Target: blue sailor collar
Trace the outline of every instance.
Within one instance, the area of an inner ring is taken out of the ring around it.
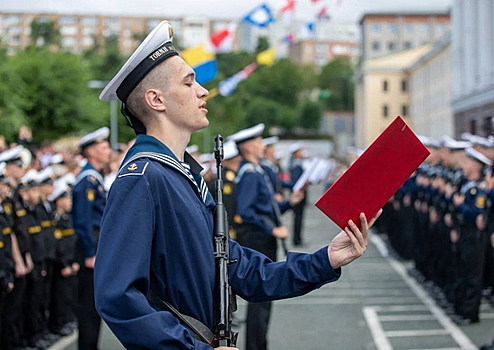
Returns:
[[[96,179],[101,185],[104,183],[104,179],[102,174],[95,169],[88,161],[86,165],[85,165],[77,176],[75,181],[73,185],[74,186],[80,182],[80,181],[89,176],[92,176],[91,180],[92,178]]]
[[[128,164],[139,158],[149,158],[160,162],[178,171],[188,178],[197,188],[200,196],[204,203],[209,192],[207,186],[200,173],[203,169],[197,161],[187,152],[184,153],[184,162],[190,166],[190,173],[167,146],[157,139],[155,137],[143,134],[138,135],[134,144],[127,153],[122,163],[120,171]],[[189,174],[191,173],[192,177]]]

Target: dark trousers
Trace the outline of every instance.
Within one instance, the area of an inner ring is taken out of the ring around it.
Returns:
[[[78,274],[79,278],[78,285],[78,304],[76,310],[76,314],[78,322],[79,335],[78,342],[78,350],[94,350],[98,349],[98,343],[101,321],[101,319],[95,308],[94,291],[93,269],[88,269],[82,263],[81,268]]]
[[[49,330],[54,333],[58,333],[67,323],[74,321],[75,300],[74,295],[76,296],[77,276],[62,277],[61,272],[63,265],[59,264],[55,264],[54,269],[54,274],[52,280],[52,299],[50,305]]]
[[[302,238],[302,232],[303,220],[305,205],[305,198],[304,200],[297,204],[298,205],[293,206],[293,212],[294,216],[293,223],[293,244],[296,245],[300,245],[303,243]]]
[[[1,342],[3,350],[9,350],[26,346],[24,328],[23,307],[26,303],[25,297],[26,295],[26,277],[15,278],[14,283],[14,289],[5,296],[5,304],[1,315],[3,324],[1,337],[3,338]]]
[[[34,345],[35,342],[43,337],[43,332],[46,325],[46,316],[43,312],[43,307],[44,269],[41,263],[35,264],[33,271],[28,275],[26,276],[27,284],[25,311],[24,315],[25,317],[25,328],[26,336],[31,346]]]
[[[272,302],[267,302],[253,303],[249,301],[247,309],[246,332],[246,345],[245,350],[267,350],[267,334]],[[264,254],[272,260],[276,262],[277,248],[277,242],[275,237],[258,231],[250,225],[242,225],[237,231],[237,240],[240,245],[256,250]]]

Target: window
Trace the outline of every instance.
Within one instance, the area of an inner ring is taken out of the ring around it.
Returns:
[[[389,32],[393,33],[397,33],[398,29],[397,30],[397,25],[394,23],[390,23],[388,26],[388,28]]]
[[[424,33],[429,33],[429,25],[427,24],[422,24],[420,27],[421,31]]]
[[[59,24],[62,25],[73,25],[77,22],[76,21],[75,17],[64,16],[59,19]]]
[[[93,26],[97,25],[97,18],[95,17],[83,17],[81,21],[82,25],[89,26]]]
[[[470,133],[473,135],[477,134],[477,121],[475,120],[470,120]]]
[[[407,117],[408,115],[408,107],[407,105],[403,105],[402,108],[402,117]]]
[[[381,25],[376,23],[374,24],[372,24],[371,28],[374,33],[378,33],[381,32]]]
[[[436,27],[436,32],[439,36],[445,33],[446,31],[446,26],[443,24],[437,24]]]
[[[380,43],[378,42],[373,42],[372,45],[372,49],[375,51],[379,51],[380,49]]]
[[[383,105],[382,109],[382,113],[383,117],[388,117],[389,114],[388,107],[387,105]]]
[[[404,43],[404,49],[407,50],[412,48],[412,43],[408,41]]]
[[[60,33],[65,36],[66,35],[76,35],[78,30],[77,31],[77,27],[73,26],[65,26],[60,29]]]
[[[388,42],[388,50],[390,51],[394,51],[396,50],[396,46],[395,42]]]
[[[404,92],[408,91],[408,83],[406,79],[404,79],[403,81],[402,79],[401,86],[401,90]]]
[[[414,28],[413,24],[406,24],[405,27],[405,32],[409,33],[413,33],[414,29]]]
[[[388,82],[389,81],[385,80],[383,82],[383,91],[388,91]]]

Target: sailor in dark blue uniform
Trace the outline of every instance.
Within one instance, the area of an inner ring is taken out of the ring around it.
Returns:
[[[104,188],[104,180],[101,172],[104,166],[110,162],[111,150],[108,142],[109,130],[106,126],[83,137],[78,143],[81,153],[88,161],[77,176],[73,188],[73,208],[72,212],[75,231],[79,241],[79,263],[81,267],[79,274],[77,315],[79,330],[78,345],[79,349],[97,349],[101,319],[95,309],[94,302],[93,271],[101,219],[106,203],[107,194]]]
[[[200,174],[201,168],[185,150],[192,133],[209,125],[205,99],[209,92],[196,82],[194,71],[180,58],[171,41],[171,27],[167,21],[160,23],[148,36],[99,96],[105,102],[117,98],[124,102],[123,111],[138,135],[135,144],[129,149],[116,179],[111,188],[102,221],[95,268],[95,296],[97,310],[127,349],[211,349],[210,345],[195,339],[191,330],[171,312],[162,310],[147,298],[150,291],[176,308],[181,313],[195,318],[211,329],[217,321],[214,316],[215,262],[213,243],[213,210],[215,203]],[[286,262],[274,263],[265,256],[230,240],[230,258],[238,262],[229,266],[230,283],[235,293],[248,301],[264,301],[301,295],[337,279],[341,273],[339,267],[347,264],[362,254],[367,243],[368,224],[362,214],[362,233],[355,225],[335,238],[336,242],[312,254],[289,254]],[[356,254],[337,248],[343,246],[339,240],[346,242]],[[218,347],[223,350],[234,348]]]

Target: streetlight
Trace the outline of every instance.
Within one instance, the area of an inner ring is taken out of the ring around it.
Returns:
[[[110,103],[110,142],[112,150],[118,150],[119,147],[118,142],[118,109],[117,100],[111,100]],[[88,82],[87,86],[92,89],[103,89],[107,85],[108,81],[92,80]]]

